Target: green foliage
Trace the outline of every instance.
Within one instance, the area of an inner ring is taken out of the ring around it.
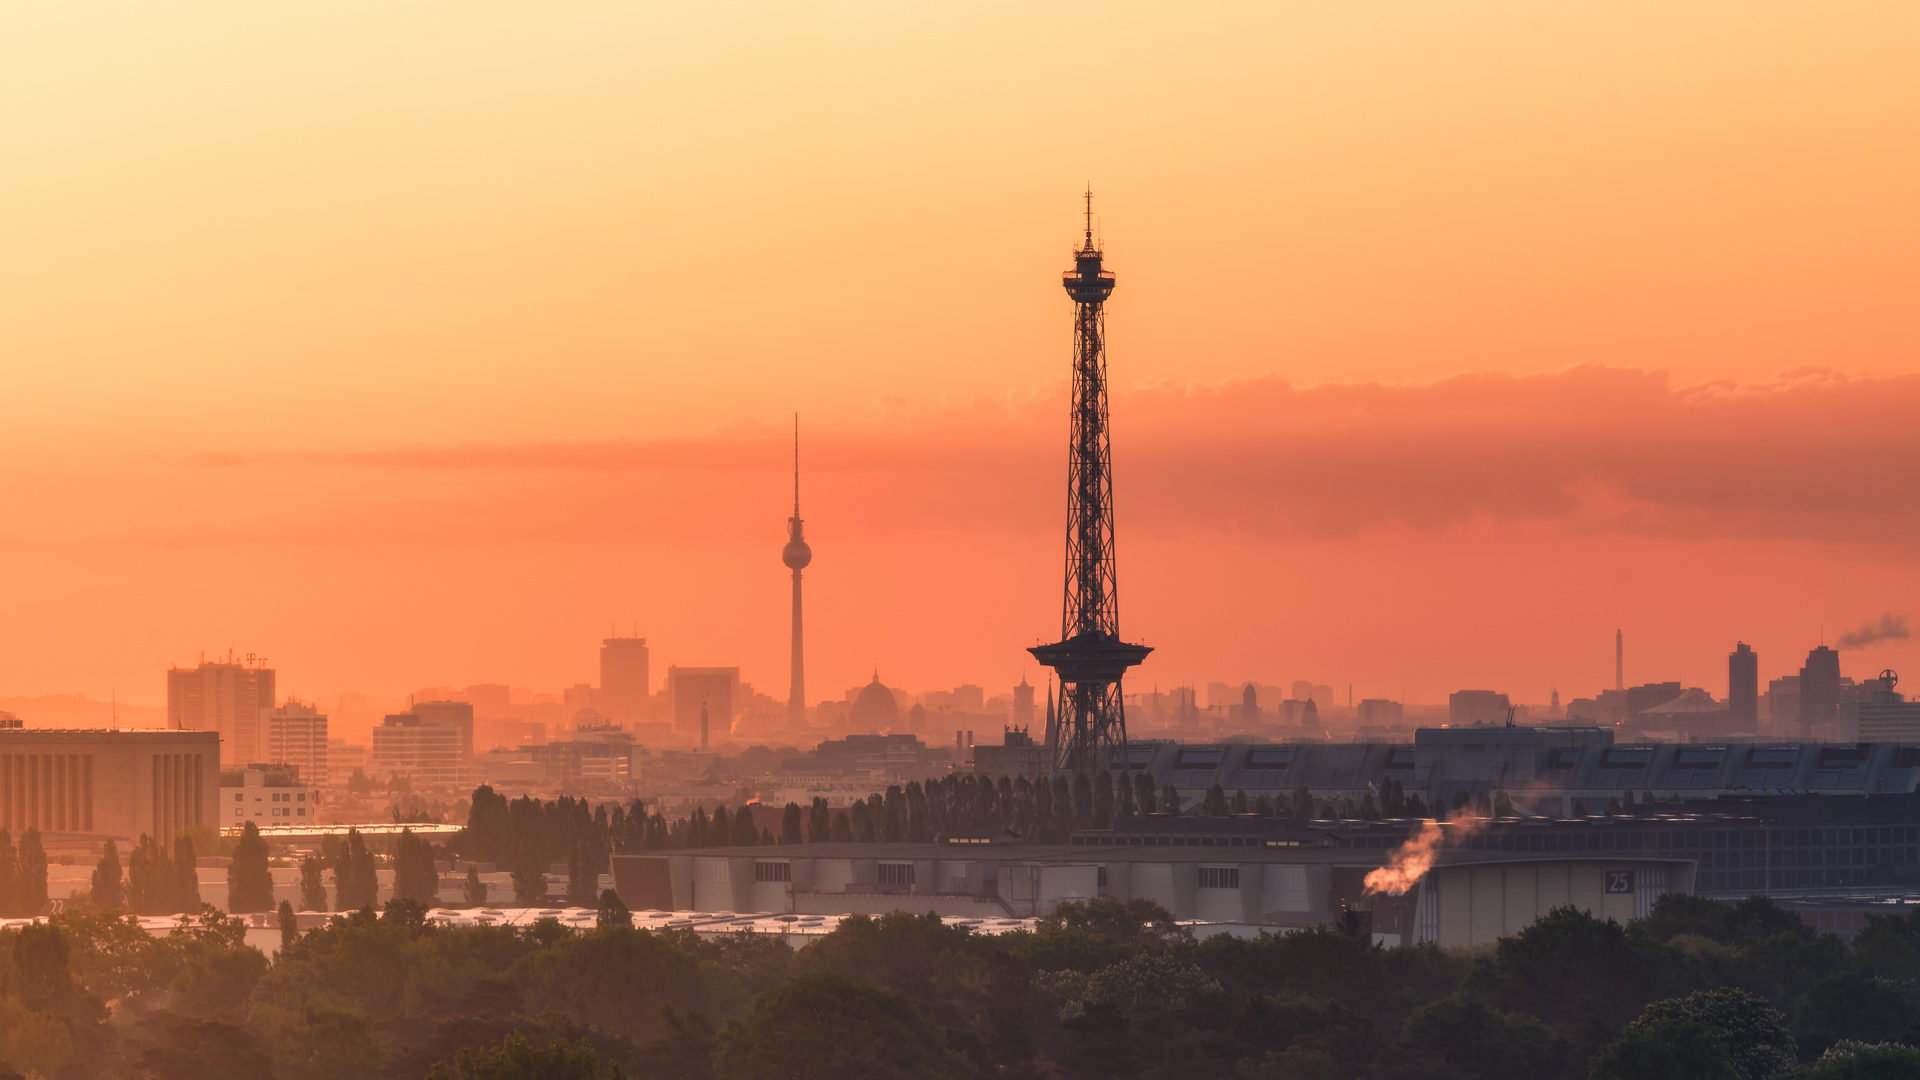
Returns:
[[[1660,1024],[1699,1025],[1718,1035],[1739,1080],[1766,1080],[1786,1074],[1794,1064],[1794,1044],[1782,1014],[1763,999],[1741,990],[1725,987],[1654,1002],[1646,1008],[1632,1026]]]
[[[1719,1031],[1701,1022],[1666,1019],[1633,1024],[1595,1054],[1589,1069],[1590,1080],[1740,1080],[1740,1073],[1728,1051],[1727,1043]]]
[[[426,908],[438,907],[439,873],[431,843],[423,838],[416,837],[410,829],[403,829],[395,843],[394,866],[395,873],[393,896],[412,901]]]
[[[1906,1035],[1915,1018],[1913,1005],[1885,980],[1851,971],[1833,974],[1812,986],[1803,997],[1794,1025],[1802,1050],[1810,1056],[1842,1041],[1865,1044],[1896,1040]]]
[[[124,903],[120,861],[116,842],[110,838],[103,843],[103,853],[91,878],[89,896],[91,905],[97,910],[112,911],[123,909]]]
[[[918,1011],[906,996],[828,972],[815,972],[798,976],[756,997],[743,1015],[727,1022],[718,1035],[714,1074],[721,1080],[937,1080],[960,1080],[973,1074],[966,1060],[947,1048],[942,1030]]]
[[[633,922],[632,914],[613,889],[606,889],[600,894],[596,922],[596,926],[603,928],[619,926],[631,927]]]
[[[1847,1041],[1830,1048],[1816,1061],[1799,1069],[1793,1074],[1794,1080],[1920,1080],[1920,1050],[1910,1046],[1886,1043],[1869,1044]]]
[[[242,834],[232,852],[227,874],[229,890],[227,910],[237,913],[268,912],[274,909],[273,886],[269,865],[269,850],[255,823],[249,819],[243,826]]]
[[[624,1075],[618,1064],[604,1062],[585,1040],[571,1044],[556,1040],[536,1049],[516,1031],[499,1044],[476,1053],[462,1049],[450,1069],[444,1064],[437,1064],[427,1073],[428,1080],[620,1080]]]
[[[327,898],[323,874],[324,870],[321,858],[309,854],[301,862],[300,902],[302,911],[321,912],[328,910]]]
[[[357,829],[350,829],[344,842],[335,853],[333,859],[335,879],[335,910],[347,912],[374,908],[378,897],[378,883],[375,858]]]
[[[1528,1016],[1504,1012],[1454,994],[1423,1006],[1412,1013],[1398,1039],[1383,1050],[1375,1064],[1374,1075],[1381,1080],[1411,1080],[1432,1077],[1475,1077],[1481,1080],[1531,1080],[1555,1075],[1571,1049],[1545,1025]]]

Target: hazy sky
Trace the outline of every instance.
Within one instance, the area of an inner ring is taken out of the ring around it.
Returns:
[[[1572,697],[1610,680],[1612,629],[1627,628],[1630,679],[1679,678],[1724,693],[1724,653],[1744,637],[1776,677],[1820,638],[1887,612],[1920,614],[1920,435],[1920,7],[1910,3],[1381,3],[1365,4],[330,4],[8,5],[0,24],[0,693],[90,692],[158,702],[166,665],[229,647],[268,654],[298,695],[499,680],[545,688],[593,678],[593,647],[611,619],[652,639],[656,665],[739,663],[757,687],[785,694],[784,417],[798,409],[809,427],[810,685],[823,697],[880,670],[893,685],[1010,684],[1028,646],[1057,632],[1070,305],[1059,286],[1088,182],[1119,287],[1110,306],[1124,628],[1159,648],[1141,680],[1307,679],[1425,701],[1466,685]],[[1860,677],[1914,652],[1895,642],[1843,660]]]

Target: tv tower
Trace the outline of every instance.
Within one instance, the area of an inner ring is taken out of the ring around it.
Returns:
[[[812,555],[810,547],[803,538],[803,524],[799,508],[799,446],[798,417],[796,412],[794,422],[794,512],[789,521],[789,540],[783,548],[782,561],[792,572],[792,624],[790,694],[788,712],[790,720],[797,723],[804,722],[805,712],[802,603],[802,570],[810,564]]]
[[[1151,648],[1124,642],[1119,636],[1106,365],[1104,303],[1114,287],[1114,275],[1103,268],[1103,251],[1093,238],[1090,189],[1086,195],[1086,229],[1082,247],[1074,253],[1074,268],[1063,275],[1063,285],[1076,305],[1068,474],[1068,512],[1062,640],[1029,650],[1041,664],[1055,669],[1062,683],[1059,717],[1049,728],[1049,749],[1054,770],[1084,772],[1110,767],[1100,752],[1127,742],[1121,681],[1126,669],[1143,661]]]

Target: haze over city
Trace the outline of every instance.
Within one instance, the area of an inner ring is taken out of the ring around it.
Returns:
[[[1910,4],[914,4],[248,5],[219,0],[116,11],[42,4],[0,13],[0,1080],[1192,1080],[1866,1080],[1920,1076],[1920,464],[1920,8]]]

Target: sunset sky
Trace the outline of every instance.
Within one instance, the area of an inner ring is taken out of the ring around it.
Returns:
[[[0,696],[81,692],[159,704],[167,666],[228,648],[265,654],[301,698],[498,680],[545,690],[594,678],[594,647],[613,621],[651,639],[655,664],[737,664],[759,689],[785,695],[788,418],[803,414],[810,685],[816,699],[880,674],[911,689],[1038,678],[1023,648],[1058,634],[1070,304],[1060,287],[1088,183],[1117,285],[1109,316],[1123,628],[1157,649],[1139,683],[1309,679],[1419,703],[1474,685],[1535,702],[1610,684],[1614,627],[1626,629],[1630,682],[1677,678],[1725,694],[1725,652],[1753,643],[1765,681],[1863,621],[1920,610],[1920,5],[1739,3],[972,3],[10,5],[0,12]],[[1900,639],[1843,653],[1845,675],[1920,664]]]

